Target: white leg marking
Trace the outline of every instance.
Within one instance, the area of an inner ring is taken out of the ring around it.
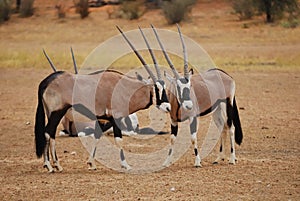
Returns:
[[[229,163],[234,165],[236,160],[235,151],[235,146],[234,131],[235,129],[233,125],[232,125],[230,129],[229,128],[230,136],[231,151]]]
[[[132,169],[128,163],[127,162],[125,158],[124,151],[123,153],[122,143],[123,139],[119,137],[115,137],[115,141],[116,145],[120,148],[120,159],[121,167],[127,169],[125,170],[129,170]]]
[[[43,167],[47,168],[49,172],[50,173],[54,172],[54,170],[50,163],[49,158],[49,153],[50,139],[50,135],[47,133],[45,133],[46,141],[46,146],[44,152],[44,165]]]
[[[55,139],[50,139],[50,147],[52,159],[54,166],[57,170],[61,172],[63,169],[60,165],[58,161],[58,159],[56,153],[56,146]]]
[[[173,134],[171,134],[170,138],[171,146],[169,150],[169,152],[166,160],[164,161],[163,166],[166,167],[170,165],[173,154],[173,152],[174,144],[176,140],[176,136]]]

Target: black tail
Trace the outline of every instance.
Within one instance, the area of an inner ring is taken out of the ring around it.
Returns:
[[[238,110],[236,103],[235,97],[234,96],[233,105],[233,114],[232,119],[233,117],[233,123],[235,127],[235,140],[238,145],[240,145],[242,142],[243,138],[243,134],[240,121]]]
[[[35,136],[36,154],[38,158],[39,158],[43,155],[46,144],[45,129],[45,115],[42,98],[43,93],[43,89],[40,87],[39,86],[38,99],[38,104],[36,113],[35,124]]]

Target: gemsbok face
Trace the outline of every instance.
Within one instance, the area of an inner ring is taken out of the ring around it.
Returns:
[[[164,81],[162,78],[161,74],[160,69],[157,64],[156,58],[155,58],[147,40],[141,28],[139,27],[141,33],[144,39],[150,53],[152,57],[156,72],[157,72],[157,77],[155,76],[148,66],[143,58],[136,49],[123,32],[118,26],[116,26],[119,31],[122,35],[129,45],[141,62],[150,76],[153,82],[156,100],[156,107],[161,110],[165,112],[170,112],[171,110],[171,105],[169,102],[166,91],[166,86]]]

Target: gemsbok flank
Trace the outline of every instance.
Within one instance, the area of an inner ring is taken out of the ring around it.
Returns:
[[[163,165],[166,166],[170,165],[174,147],[174,145],[178,131],[178,123],[189,119],[190,126],[191,140],[194,147],[195,159],[194,167],[201,167],[201,159],[198,151],[197,138],[198,125],[197,124],[197,117],[212,114],[213,119],[217,127],[222,129],[220,151],[218,156],[214,163],[216,164],[221,160],[225,160],[224,141],[228,129],[230,134],[231,153],[229,161],[230,164],[235,164],[236,160],[235,152],[234,141],[239,145],[242,143],[243,135],[235,98],[235,83],[232,77],[220,69],[214,68],[207,71],[201,74],[200,73],[191,75],[188,70],[188,62],[185,44],[179,26],[177,25],[178,30],[183,50],[184,68],[184,76],[182,76],[178,73],[170,59],[162,43],[154,26],[151,25],[156,38],[166,60],[174,75],[174,78],[167,75],[167,77],[170,81],[170,87],[168,90],[168,98],[171,105],[170,118],[171,116],[171,144],[167,158]],[[155,57],[141,29],[140,30],[155,65],[157,65],[156,62]],[[139,59],[141,56],[119,28],[118,28]]]
[[[102,134],[100,120],[107,120],[111,122],[113,126],[114,137],[116,145],[120,148],[120,152],[121,166],[126,169],[131,169],[126,160],[122,146],[122,134],[119,126],[122,118],[140,110],[147,109],[153,104],[162,111],[167,112],[171,110],[166,93],[164,84],[157,78],[145,62],[144,67],[152,79],[152,83],[147,83],[113,70],[104,70],[87,75],[73,74],[62,71],[56,71],[48,76],[39,84],[38,93],[38,102],[35,121],[35,136],[36,154],[38,158],[44,156],[44,165],[49,172],[53,172],[55,167],[59,171],[64,170],[59,163],[56,153],[55,136],[58,124],[62,118],[70,108],[86,117],[91,121],[95,121],[95,140],[92,146],[92,150],[88,159],[89,169],[96,169],[95,159],[97,144]],[[50,163],[49,148],[52,157],[54,169]],[[47,55],[48,62],[52,65],[51,61]],[[45,113],[48,120],[46,125]]]
[[[94,130],[95,122],[83,122],[77,121],[75,125],[74,120],[69,118],[73,116],[71,107],[67,112],[67,114],[62,118],[61,123],[64,129],[59,132],[59,136],[63,136],[67,135],[71,137],[75,137],[79,136],[79,137],[93,134],[95,132]],[[120,127],[123,135],[127,135],[128,136],[136,134],[139,130],[139,125],[138,118],[136,114],[137,113],[133,113],[128,116],[121,119],[121,123]],[[103,122],[99,122],[102,130],[102,132],[114,132],[111,129],[113,125],[109,121],[105,121]],[[75,74],[78,74],[78,69],[76,61],[72,47],[70,49],[73,63],[74,71]],[[57,70],[56,68],[47,54],[43,48],[43,52],[49,63],[53,71],[56,72]]]

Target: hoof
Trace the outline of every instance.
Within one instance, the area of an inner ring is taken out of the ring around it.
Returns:
[[[200,165],[196,165],[193,167],[198,168],[202,168],[202,167],[201,163]]]
[[[88,169],[91,170],[96,170],[97,168],[95,164],[91,162],[87,162],[87,163],[89,167]]]
[[[214,161],[212,164],[217,165],[220,163],[218,161]]]

